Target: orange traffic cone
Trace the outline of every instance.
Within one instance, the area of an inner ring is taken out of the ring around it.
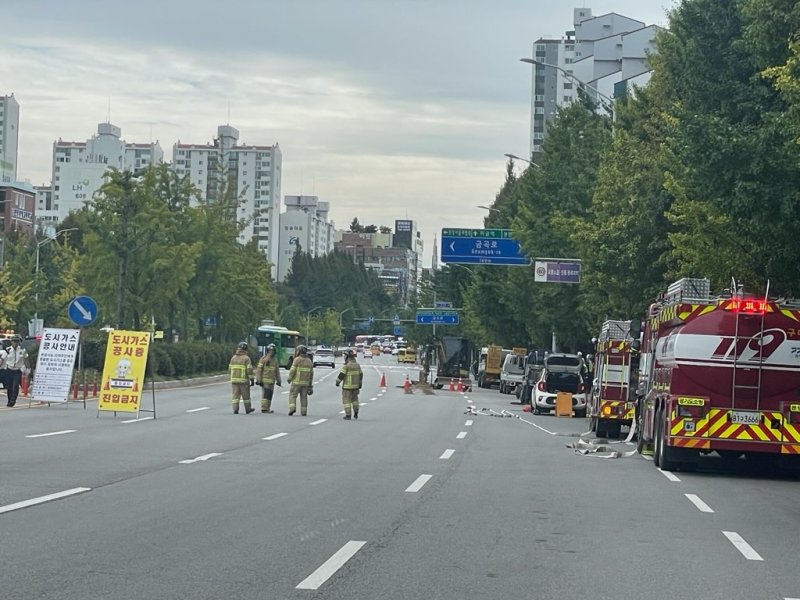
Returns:
[[[406,375],[405,378],[403,385],[404,392],[407,394],[412,394],[413,392],[411,387],[411,383],[409,379],[408,375]]]
[[[459,378],[458,383],[457,391],[462,392],[465,390],[463,382],[463,380]]]
[[[379,387],[385,388],[387,384],[386,385],[386,380],[385,373],[382,373],[381,379],[380,380]]]
[[[449,386],[449,391],[455,391],[456,387],[455,384],[455,380],[451,378]]]
[[[29,382],[27,374],[22,374],[20,384],[21,391],[23,396],[29,396]]]

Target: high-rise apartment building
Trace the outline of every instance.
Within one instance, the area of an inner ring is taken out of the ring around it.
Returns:
[[[597,101],[624,95],[631,85],[643,85],[649,80],[650,68],[647,59],[648,52],[654,52],[654,39],[659,27],[615,13],[609,13],[594,17],[590,8],[575,8],[573,16],[573,29],[566,32],[562,39],[540,38],[533,43],[533,58],[538,64],[532,65],[530,153],[534,158],[541,150],[549,122],[554,118],[557,108],[577,99],[580,86]]]
[[[13,94],[8,96],[0,96],[0,182],[13,182],[17,180],[17,164],[19,133],[19,105]]]
[[[322,256],[334,250],[335,230],[333,221],[328,220],[330,206],[328,202],[320,201],[317,196],[287,196],[283,199],[287,210],[279,215],[279,249],[277,257],[277,281],[284,281],[290,270],[294,254],[299,251],[308,253],[313,256]]]
[[[52,174],[51,187],[41,186],[36,188],[37,203],[36,218],[38,226],[55,225],[66,217],[70,212],[84,208],[92,200],[94,193],[103,185],[105,172],[111,167],[121,170],[135,171],[163,161],[163,151],[158,142],[148,143],[127,143],[121,139],[121,129],[110,123],[99,123],[96,135],[84,142],[72,142],[59,139],[53,145]]]
[[[272,278],[278,277],[279,238],[279,221],[282,157],[278,143],[270,146],[238,144],[239,130],[229,125],[218,126],[217,136],[211,144],[184,144],[179,141],[173,148],[173,167],[178,174],[188,175],[192,183],[203,192],[204,199],[217,200],[220,183],[224,179],[238,198],[237,219],[245,224],[239,236],[240,243],[256,240],[258,247],[272,263]]]

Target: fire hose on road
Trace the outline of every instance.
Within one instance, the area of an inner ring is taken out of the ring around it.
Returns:
[[[548,430],[535,423],[505,409],[499,412],[490,408],[477,409],[473,406],[468,406],[465,414],[473,416],[482,416],[515,419],[532,426],[549,435],[556,437],[565,437],[578,438],[578,440],[565,446],[574,450],[577,455],[597,458],[612,459],[631,457],[637,454],[636,449],[624,452],[612,448],[612,444],[626,444],[631,442],[635,434],[636,428],[635,420],[631,425],[629,433],[624,440],[599,444],[592,440],[584,439],[592,434],[591,430],[581,433],[559,433]]]

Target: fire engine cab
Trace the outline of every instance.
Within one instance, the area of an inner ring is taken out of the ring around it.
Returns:
[[[684,278],[672,284],[660,301],[650,306],[644,330],[640,368],[638,422],[640,452],[652,444],[655,465],[665,470],[695,469],[700,455],[715,452],[726,458],[741,458],[800,466],[800,385],[800,302],[771,300],[768,292],[759,297],[747,294],[733,282],[730,289],[718,297],[711,297],[709,280]]]

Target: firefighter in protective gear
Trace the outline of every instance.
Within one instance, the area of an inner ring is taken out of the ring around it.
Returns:
[[[267,348],[267,352],[259,361],[255,371],[255,378],[256,384],[262,387],[261,413],[271,413],[275,412],[271,408],[275,385],[282,386],[281,379],[280,370],[276,353],[276,348],[274,344],[270,344]]]
[[[307,416],[307,396],[313,394],[313,362],[308,356],[308,349],[303,344],[297,348],[297,356],[293,362],[289,372],[288,379],[291,385],[289,395],[289,416],[292,416],[296,411],[296,404],[297,396],[300,395],[301,413],[302,416]]]
[[[335,383],[336,386],[342,385],[342,397],[345,413],[344,420],[350,420],[352,411],[352,418],[358,419],[359,408],[358,393],[362,386],[363,378],[363,373],[361,368],[357,363],[355,354],[350,348],[343,352],[345,358],[345,362],[341,370]]]
[[[230,379],[232,386],[232,405],[234,414],[238,414],[240,400],[243,402],[246,414],[252,413],[255,409],[251,407],[250,392],[250,387],[253,381],[253,370],[252,363],[247,351],[249,346],[244,342],[240,342],[238,347],[229,364]]]

